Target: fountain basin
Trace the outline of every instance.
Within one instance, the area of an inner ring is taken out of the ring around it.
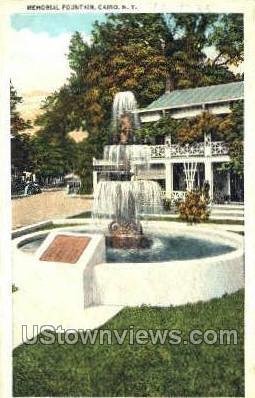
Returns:
[[[99,304],[129,306],[149,305],[160,306],[179,305],[219,297],[226,293],[233,293],[244,286],[243,238],[237,234],[208,227],[200,226],[187,226],[177,223],[171,223],[171,235],[176,236],[186,236],[203,241],[231,246],[232,250],[223,253],[201,258],[186,259],[182,260],[162,261],[140,262],[125,262],[121,261],[112,263],[101,261],[91,267],[84,269],[84,294],[85,306]],[[22,252],[19,247],[40,237],[42,233],[38,232],[13,240],[15,257],[14,264],[19,256],[23,256],[23,271],[26,267],[25,257],[35,263],[34,254]],[[169,234],[169,222],[151,222],[143,224],[144,234],[156,230],[164,235]],[[58,229],[62,231],[67,230],[84,231],[85,226],[73,227]],[[88,231],[95,227],[88,225]],[[43,231],[45,236],[48,231]]]

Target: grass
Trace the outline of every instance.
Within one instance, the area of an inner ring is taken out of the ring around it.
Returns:
[[[49,226],[45,226],[39,229],[35,232],[38,232],[46,230],[50,230],[54,229],[67,227],[80,226],[80,224],[74,223],[70,223],[66,222],[68,223],[58,224],[53,224]]]
[[[170,218],[167,214],[159,217],[156,217],[148,215],[144,216],[141,216],[141,220],[146,219],[144,220],[153,221],[159,221],[178,222],[187,224],[187,222],[183,221],[177,214],[176,217],[172,217]],[[211,219],[209,218],[208,220],[204,220],[201,224],[217,224],[244,225],[244,221],[242,220],[237,220]],[[82,218],[86,219],[87,218],[91,218],[91,211],[87,211],[71,216],[67,217],[67,219],[78,219]]]
[[[84,211],[86,212],[81,212],[81,213],[70,216],[67,217],[67,219],[87,218],[91,218],[92,212],[90,211]]]
[[[197,223],[197,224],[218,224],[237,225],[244,225],[244,221],[240,220],[233,220],[215,219],[211,219],[209,218],[208,220],[204,220],[200,223]],[[174,217],[170,218],[166,216],[158,217],[149,217],[151,216],[146,217],[146,220],[151,221],[161,221],[178,222],[186,224],[188,224],[188,223],[179,217]],[[192,224],[195,225],[196,225],[196,223],[194,223]],[[143,218],[144,217],[140,218],[143,219]]]
[[[22,345],[16,348],[13,355],[14,375],[14,396],[199,396],[244,396],[244,386],[243,317],[243,291],[204,303],[201,302],[178,307],[162,308],[145,307],[124,309],[104,326],[103,329],[116,329],[120,332],[134,324],[134,330],[143,329],[180,329],[183,336],[188,336],[189,331],[193,329],[205,330],[234,329],[238,330],[238,345],[208,345],[204,344],[198,345],[171,345],[167,343],[163,345],[148,343],[144,345],[130,345],[127,340],[123,345],[100,345],[98,339],[94,345],[84,345],[80,342],[75,345],[60,344],[44,345],[39,342],[35,345]]]

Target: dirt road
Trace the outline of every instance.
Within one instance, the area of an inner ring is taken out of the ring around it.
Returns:
[[[50,219],[55,218],[64,218],[73,215],[78,214],[91,209],[92,204],[92,200],[87,198],[81,197],[69,196],[63,191],[53,191],[49,192],[44,192],[40,194],[12,200],[12,219],[13,229],[15,229],[27,225]]]

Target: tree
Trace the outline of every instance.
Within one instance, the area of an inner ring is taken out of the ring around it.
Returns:
[[[169,116],[166,116],[155,122],[151,122],[147,123],[140,128],[136,130],[135,135],[136,142],[141,144],[143,143],[154,144],[156,137],[164,137],[172,135],[171,136],[173,142],[177,139],[178,133],[184,124],[184,120],[176,120]]]
[[[227,67],[225,63],[221,64],[209,58],[206,51],[207,46],[217,45],[217,49],[223,51],[219,39],[222,29],[228,24],[241,23],[233,18],[229,23],[229,17],[216,14],[109,14],[105,23],[95,23],[90,45],[84,42],[80,34],[76,32],[71,39],[68,58],[73,72],[69,84],[77,94],[76,99],[77,103],[82,104],[77,110],[81,112],[81,118],[86,118],[87,130],[92,132],[109,125],[113,98],[116,92],[130,90],[134,92],[140,107],[146,106],[153,100],[162,94],[166,88],[183,88],[215,84],[236,80],[236,76]],[[243,40],[242,33],[236,28],[240,35],[239,40],[241,44]],[[233,39],[232,44],[236,50],[232,52],[237,53],[236,43]],[[231,43],[228,52],[230,53]],[[227,28],[231,30],[231,26]]]
[[[221,121],[221,117],[213,115],[213,114],[205,110],[202,114],[189,119],[186,119],[183,123],[180,129],[178,129],[176,136],[177,141],[181,144],[192,143],[200,140],[204,138],[204,133],[211,134],[213,137],[217,132]]]
[[[189,88],[214,84],[224,83],[235,80],[235,76],[226,66],[215,63],[209,58],[206,51],[209,46],[214,46],[214,31],[222,17],[218,14],[187,14],[170,14],[166,15],[167,24],[169,28],[167,39],[165,43],[164,50],[167,59],[168,67],[168,76],[166,84],[167,88],[171,90],[179,88]],[[228,21],[228,16],[223,20],[226,24]],[[222,26],[225,26],[222,20]],[[243,39],[241,35],[240,41]]]
[[[209,36],[209,44],[215,46],[217,53],[213,61],[213,66],[217,65],[220,66],[231,66],[233,65],[238,66],[240,62],[244,62],[244,42],[243,37],[244,33],[243,22],[243,14],[223,14],[218,17],[217,23]]]
[[[226,117],[219,126],[219,133],[221,138],[228,144],[229,148],[229,153],[231,160],[230,162],[225,164],[223,168],[231,170],[235,173],[239,175],[243,175],[244,169],[244,156],[243,151],[244,129],[244,106],[243,101],[239,101],[234,103],[232,107],[232,112]]]
[[[49,141],[44,135],[38,135],[32,138],[33,150],[33,170],[37,175],[39,179],[49,177],[57,177],[62,176],[71,171],[72,171],[76,160],[72,157],[75,152],[74,150],[75,144],[71,139],[66,139],[62,141],[57,140],[49,142]]]
[[[109,130],[107,131],[101,131],[96,134],[90,135],[88,138],[77,145],[77,154],[75,166],[75,171],[81,178],[81,193],[91,193],[93,186],[92,182],[93,162],[93,158],[99,158],[102,156],[103,150],[104,145],[108,144],[108,139],[110,132]]]
[[[11,118],[10,122],[11,132],[11,164],[14,174],[21,172],[25,170],[30,171],[31,169],[31,152],[30,137],[25,132],[25,130],[31,127],[30,121],[25,121],[21,116],[17,109],[18,104],[23,101],[22,97],[18,95],[12,83],[10,83],[10,114]]]
[[[76,157],[76,144],[67,134],[77,126],[77,112],[75,109],[77,104],[74,98],[75,96],[69,86],[65,85],[58,91],[47,97],[42,107],[43,113],[36,119],[36,123],[40,128],[32,140],[33,148],[34,170],[40,177],[56,177],[64,175],[65,173],[73,171],[75,167]]]

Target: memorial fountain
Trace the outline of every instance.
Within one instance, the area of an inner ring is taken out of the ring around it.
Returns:
[[[149,155],[145,152],[141,153],[141,146],[132,144],[134,143],[133,130],[139,126],[139,121],[136,113],[132,112],[137,108],[137,104],[134,94],[129,91],[125,92],[116,93],[113,103],[112,119],[113,131],[113,140],[114,144],[105,148],[104,155],[104,159],[109,161],[114,165],[115,181],[100,181],[97,186],[94,193],[93,213],[93,217],[97,219],[104,218],[110,219],[111,221],[108,227],[109,232],[106,239],[108,245],[115,248],[145,248],[151,246],[151,240],[144,235],[141,223],[139,219],[142,214],[158,213],[162,211],[162,193],[159,184],[153,181],[145,180],[136,180],[135,176],[132,172],[130,162],[133,156],[138,154],[144,158]],[[123,179],[123,169],[125,178]],[[121,173],[121,182],[120,179],[120,171]]]

